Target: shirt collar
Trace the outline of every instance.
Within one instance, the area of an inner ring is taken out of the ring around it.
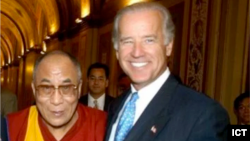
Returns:
[[[93,98],[89,92],[88,95],[88,99],[91,101],[97,100],[99,103],[99,101],[103,101],[105,98],[105,93],[101,95],[98,99]]]

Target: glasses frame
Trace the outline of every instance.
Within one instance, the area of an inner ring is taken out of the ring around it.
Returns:
[[[60,85],[56,87],[57,86],[52,85],[40,84],[42,85],[37,85],[36,88],[35,88],[38,93],[39,96],[42,97],[50,97],[54,94],[57,89],[59,93],[64,97],[70,97],[76,95],[72,93],[73,94],[68,93],[70,94],[64,94],[60,88],[67,86],[73,86],[73,91],[77,90],[78,89],[78,85],[80,84],[75,85],[73,84],[64,85]],[[47,86],[53,89],[52,90],[49,94],[45,94],[43,96],[39,90],[39,86],[40,87],[43,86]]]

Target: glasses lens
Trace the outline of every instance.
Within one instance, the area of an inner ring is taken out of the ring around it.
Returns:
[[[40,95],[45,96],[50,95],[53,90],[54,87],[53,86],[45,85],[40,85],[39,87],[38,85],[38,90],[40,94]]]
[[[72,86],[73,85],[64,85],[66,86],[61,86],[59,87],[60,91],[62,94],[66,94],[70,93],[72,89],[71,90]]]
[[[64,86],[59,86],[59,89],[61,93],[62,94],[66,96],[72,96],[70,95],[74,94],[74,90],[76,89],[75,85],[62,85]]]
[[[52,93],[54,93],[55,89],[59,89],[60,94],[64,95],[65,96],[70,96],[74,94],[74,91],[77,87],[76,86],[71,84],[72,85],[64,85],[60,86],[57,88],[53,87],[55,86],[45,85],[39,85],[37,88],[38,91],[40,96],[48,97],[51,96]]]

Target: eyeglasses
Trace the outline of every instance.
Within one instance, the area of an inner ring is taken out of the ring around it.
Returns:
[[[51,97],[51,96],[55,91],[57,89],[59,90],[60,94],[66,97],[69,97],[74,95],[74,90],[78,89],[76,88],[78,87],[72,84],[68,85],[62,85],[57,87],[50,85],[38,85],[36,89],[41,97]]]

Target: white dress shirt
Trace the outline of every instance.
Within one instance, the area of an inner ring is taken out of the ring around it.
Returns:
[[[102,95],[97,99],[94,99],[88,92],[88,106],[91,107],[95,107],[94,100],[97,100],[98,109],[103,111],[104,110],[105,98],[105,93]]]
[[[133,125],[134,125],[141,115],[147,106],[153,98],[157,93],[169,76],[170,74],[170,72],[168,68],[164,71],[164,73],[159,76],[156,80],[145,87],[139,90],[138,92],[139,98],[136,102],[136,108],[134,121]],[[136,92],[136,91],[132,84],[131,87],[132,92],[128,97],[125,102],[122,109],[120,111],[118,115],[117,119],[113,125],[112,128],[111,133],[109,139],[109,141],[114,141],[115,133],[116,133],[116,129],[122,113],[124,109],[126,104],[127,104],[131,97],[132,93]]]

